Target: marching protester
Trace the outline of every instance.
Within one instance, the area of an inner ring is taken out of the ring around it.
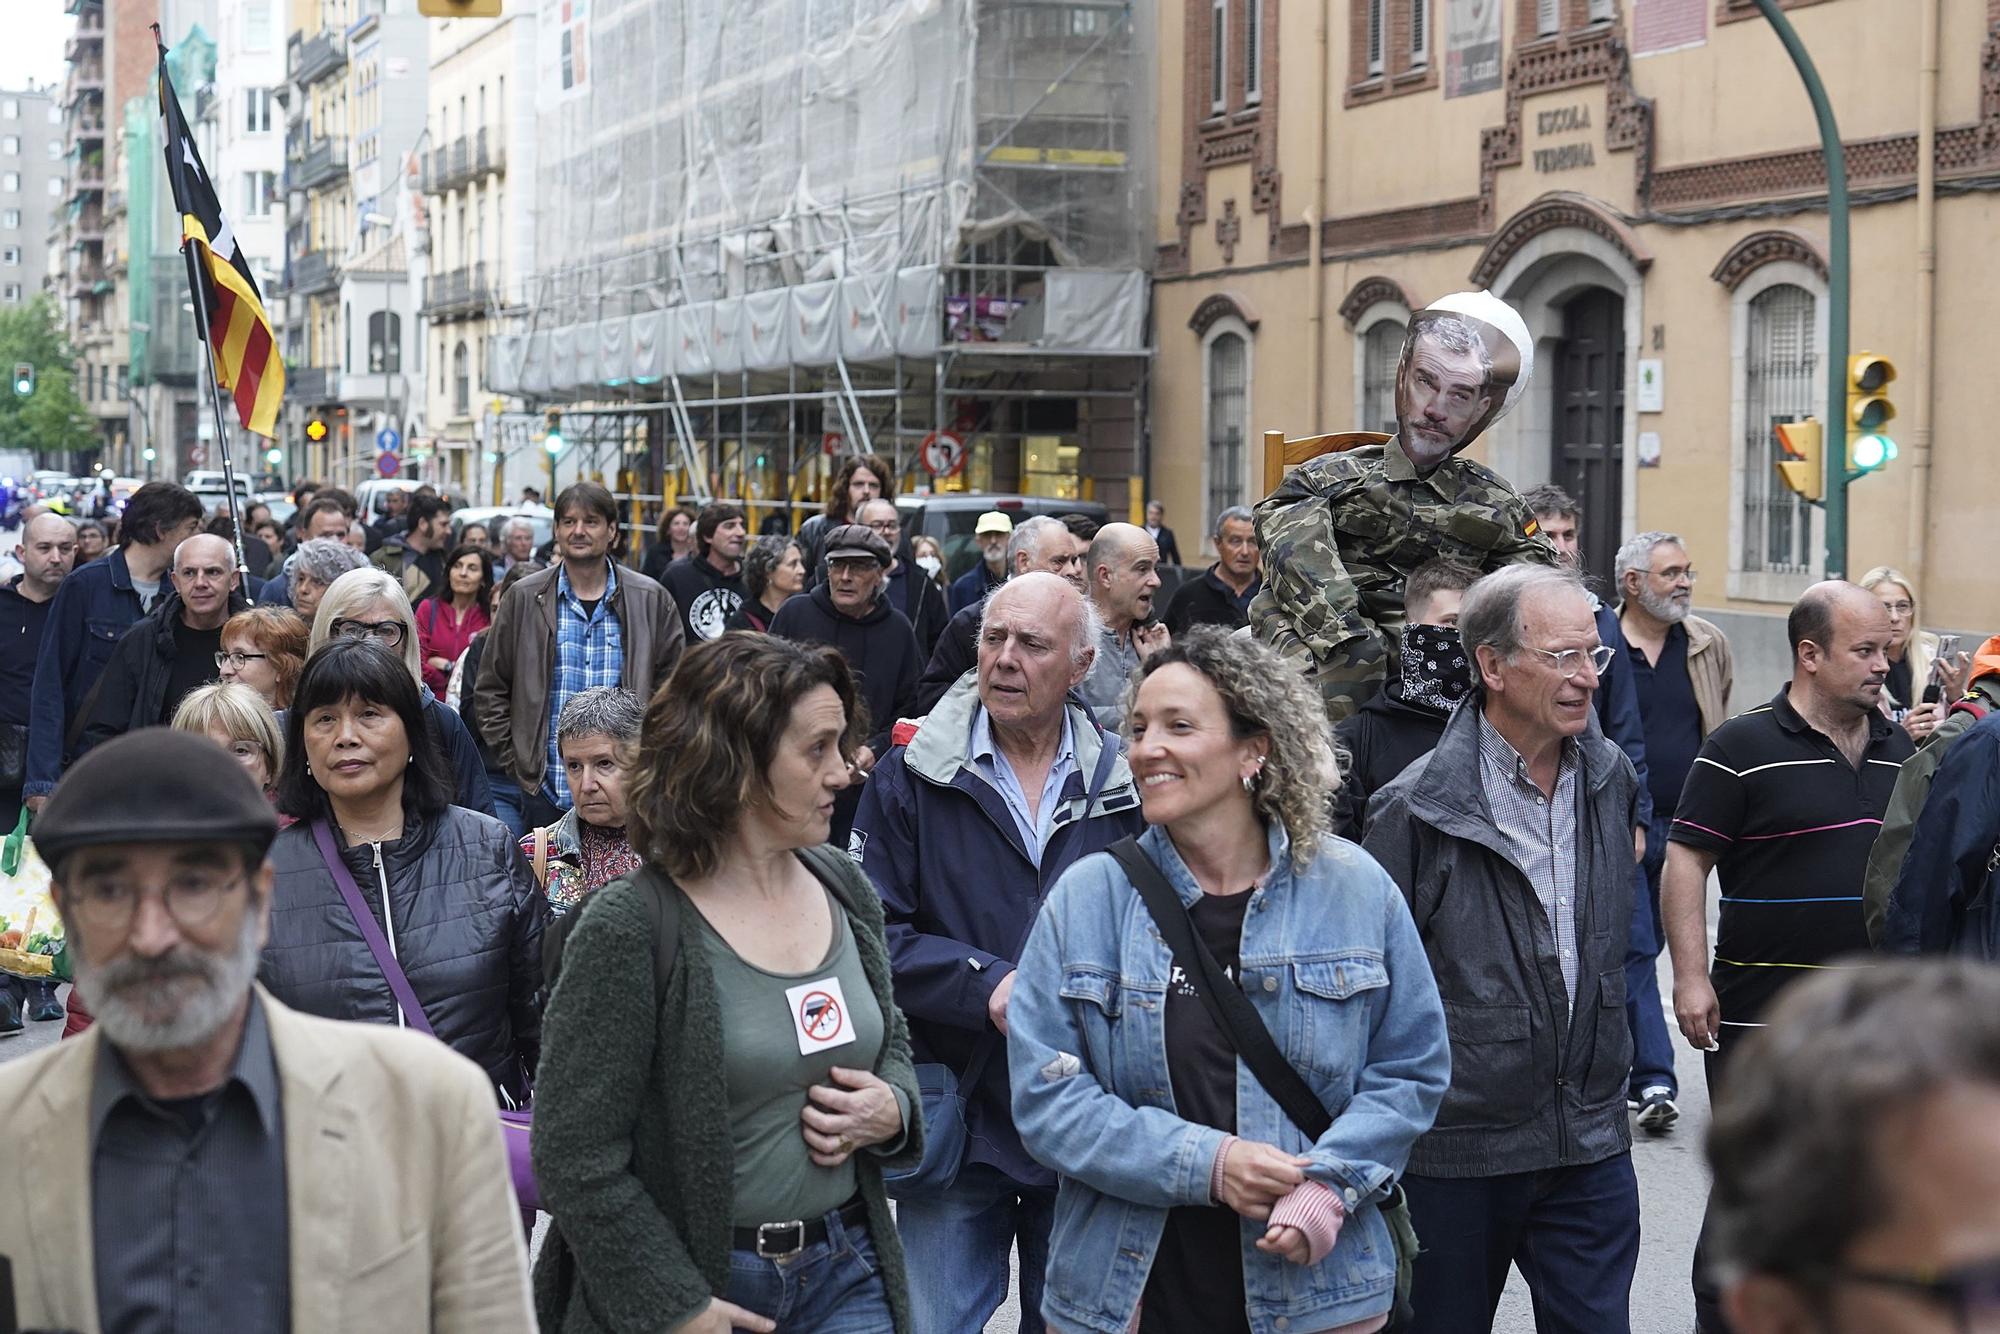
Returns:
[[[502,578],[518,566],[535,563],[535,524],[527,517],[515,516],[503,521],[500,527],[500,553],[495,572]]]
[[[1147,501],[1145,509],[1145,521],[1144,528],[1148,536],[1154,540],[1162,564],[1177,566],[1183,564],[1176,537],[1172,529],[1165,526],[1165,508],[1163,502],[1156,499]]]
[[[1134,779],[1115,739],[1069,696],[1088,673],[1098,635],[1090,605],[1069,582],[1045,571],[1014,577],[987,599],[976,673],[960,680],[920,723],[902,728],[865,785],[848,847],[882,896],[898,1000],[910,1017],[913,1048],[939,1093],[963,1098],[963,1137],[935,1142],[918,1180],[896,1187],[918,1334],[979,1330],[1006,1297],[1010,1244],[1020,1252],[1021,1331],[1038,1331],[1056,1192],[1055,1175],[1023,1149],[1011,1115],[1005,1043],[1016,962],[1043,897],[1068,866],[1140,828]]]
[[[309,644],[315,654],[331,640],[361,638],[379,643],[404,662],[418,691],[421,711],[428,724],[426,735],[438,747],[452,779],[454,804],[493,816],[493,797],[467,723],[423,685],[418,632],[411,607],[398,582],[384,571],[364,567],[341,576],[329,587],[315,615]]]
[[[1385,1327],[1395,1305],[1399,1248],[1380,1210],[1418,1137],[1429,1128],[1448,1083],[1450,1052],[1443,1009],[1411,915],[1395,883],[1365,854],[1327,835],[1328,796],[1336,781],[1324,710],[1314,691],[1268,647],[1202,626],[1143,663],[1126,724],[1148,832],[1073,866],[1053,889],[1022,957],[1007,1026],[1014,1113],[1025,1148],[1062,1175],[1065,1206],[1051,1240],[1042,1312],[1055,1328],[1136,1329],[1142,1334],[1248,1334],[1254,1327],[1370,1332]]]
[[[512,774],[500,765],[482,731],[476,698],[482,658],[491,628],[476,632],[452,669],[445,697],[446,705],[459,713],[471,737],[494,798],[495,813],[518,839],[527,829],[522,810],[521,788]],[[546,568],[538,562],[528,561],[509,569],[492,596],[496,608],[522,580]]]
[[[1804,1331],[1907,1334],[1988,1329],[2000,1304],[1993,1281],[1995,1232],[2000,1211],[2000,974],[1976,961],[1893,962],[1810,974],[1768,1011],[1768,1025],[1747,1038],[1728,1091],[1717,1103],[1707,1151],[1714,1181],[1709,1227],[1717,1246],[1724,1307],[1733,1334],[1800,1334]]]
[[[1078,540],[1060,520],[1047,516],[1033,516],[1018,524],[1009,535],[1005,558],[1008,578],[1038,571],[1056,574],[1068,580],[1080,592],[1085,591],[1082,567],[1087,544]],[[950,618],[932,651],[918,685],[913,711],[920,715],[928,712],[965,673],[976,667],[978,636],[984,608],[984,600],[971,604]]]
[[[666,566],[659,580],[680,612],[686,642],[693,643],[716,638],[726,630],[729,620],[744,602],[743,560],[748,540],[746,516],[740,505],[716,500],[704,506],[696,518],[693,549]]]
[[[0,833],[12,830],[18,821],[27,766],[31,695],[37,659],[55,592],[74,567],[78,546],[77,531],[69,519],[46,513],[24,523],[13,553],[23,572],[0,586]]]
[[[1168,628],[1152,620],[1153,598],[1160,585],[1157,548],[1142,528],[1122,523],[1105,524],[1085,553],[1084,572],[1088,593],[1102,624],[1091,672],[1078,689],[1079,698],[1090,708],[1099,725],[1114,730],[1122,724],[1121,712],[1128,682],[1146,657],[1172,642]]]
[[[398,580],[413,606],[435,596],[448,595],[443,551],[450,538],[449,511],[437,495],[419,493],[409,500],[403,527],[389,532],[377,531],[380,544],[371,557],[371,564]],[[391,490],[392,497],[403,493]]]
[[[333,582],[351,571],[366,568],[369,564],[364,554],[344,541],[334,538],[314,538],[301,543],[288,564],[288,596],[273,602],[260,597],[257,605],[288,606],[310,625],[316,616],[319,603]]]
[[[552,824],[571,803],[554,736],[562,706],[571,695],[595,686],[622,686],[645,698],[666,678],[684,645],[684,630],[673,600],[661,585],[611,556],[618,537],[618,507],[610,492],[596,483],[578,482],[555,497],[556,564],[526,578],[512,594],[499,603],[481,660],[474,703],[476,725],[500,767],[511,773],[520,787],[526,827]]]
[[[1701,1051],[1712,1105],[1725,1096],[1738,1050],[1789,981],[1867,947],[1860,893],[1868,850],[1912,742],[1881,708],[1892,622],[1877,597],[1852,584],[1828,580],[1807,588],[1787,617],[1793,674],[1769,703],[1724,722],[1705,740],[1675,809],[1662,883],[1662,912],[1673,969],[1673,1003],[1680,1030]],[[1698,1328],[1725,1331],[1713,1263],[1724,1260],[1705,1235],[1696,1245],[1692,1278]],[[1720,905],[1712,968],[1707,929],[1707,880],[1713,870],[1720,886]]]
[[[540,1048],[541,933],[547,911],[507,830],[492,817],[452,805],[452,778],[437,747],[422,743],[427,729],[417,685],[400,657],[378,642],[341,638],[314,651],[289,710],[278,782],[279,808],[296,819],[270,850],[276,886],[260,974],[271,993],[295,1009],[331,1018],[424,1029],[478,1065],[513,1107],[526,1105]],[[388,970],[401,971],[423,1014],[409,1015]],[[381,958],[370,939],[370,927],[388,942],[391,958]]]
[[[1218,512],[1212,536],[1218,555],[1217,561],[1198,577],[1184,581],[1170,599],[1163,619],[1169,631],[1177,636],[1195,625],[1219,625],[1233,630],[1248,625],[1248,607],[1262,587],[1252,511],[1246,506],[1231,506]],[[1161,564],[1178,565],[1178,555],[1168,560],[1162,547]]]
[[[947,586],[944,576],[944,554],[942,546],[936,537],[926,534],[915,537],[911,545],[914,563],[943,595]]]
[[[725,630],[768,631],[772,618],[787,599],[803,590],[806,576],[803,554],[796,540],[785,536],[765,536],[757,539],[746,552],[743,567],[744,599],[726,623]]]
[[[354,515],[352,507],[331,492],[316,497],[295,517],[300,550],[309,542],[325,540],[346,546],[345,538]],[[302,604],[295,583],[299,566],[295,554],[267,580],[255,599],[258,605],[292,606],[304,618],[310,620],[313,605]],[[322,570],[317,579],[321,589],[345,568],[329,576]]]
[[[80,566],[104,555],[111,545],[104,523],[94,519],[85,519],[76,522],[76,565]]]
[[[1433,1128],[1415,1143],[1404,1184],[1422,1249],[1415,1261],[1412,1329],[1423,1334],[1475,1334],[1490,1330],[1511,1263],[1528,1281],[1540,1330],[1619,1334],[1630,1329],[1629,1296],[1639,1248],[1640,1212],[1625,1099],[1632,1045],[1624,1014],[1624,962],[1631,910],[1637,783],[1629,758],[1590,729],[1593,693],[1612,651],[1599,643],[1590,597],[1573,571],[1519,563],[1482,577],[1464,595],[1457,626],[1476,673],[1476,692],[1453,711],[1435,750],[1382,789],[1371,804],[1365,844],[1407,896],[1451,1024],[1450,1081]]]
[[[1418,567],[1410,576],[1405,589],[1405,622],[1399,633],[1398,665],[1381,690],[1335,727],[1335,739],[1347,757],[1343,780],[1334,797],[1333,833],[1360,842],[1365,832],[1369,800],[1408,766],[1435,748],[1452,710],[1473,688],[1472,667],[1456,626],[1463,595],[1480,577],[1472,567],[1441,558]]]
[[[234,614],[223,626],[215,660],[221,682],[241,684],[257,693],[271,709],[287,708],[309,648],[309,626],[294,613],[284,608],[254,606]]]
[[[222,538],[201,533],[178,544],[170,569],[171,586],[145,618],[124,632],[89,699],[79,753],[124,732],[168,722],[181,699],[195,687],[217,678],[222,626],[232,615],[248,608],[230,544]]]
[[[750,633],[693,646],[647,708],[638,761],[628,786],[629,828],[648,870],[592,893],[567,940],[549,1009],[533,1144],[537,1182],[553,1221],[537,1262],[537,1308],[542,1330],[667,1329],[698,1334],[916,1330],[882,1173],[916,1162],[924,1142],[907,1031],[894,997],[879,901],[850,859],[824,843],[864,725],[852,672],[837,652]]]
[[[884,599],[911,622],[917,641],[921,661],[928,659],[949,618],[945,598],[935,584],[904,553],[910,549],[903,544],[901,513],[893,501],[879,499],[868,502],[859,509],[857,520],[884,540],[891,552],[891,563],[885,574]]]
[[[473,637],[491,624],[494,578],[492,558],[481,546],[462,544],[453,549],[444,562],[445,587],[436,595],[417,604],[414,611],[424,683],[434,695],[441,697],[446,693],[452,668]]]
[[[990,511],[977,518],[974,530],[974,540],[981,557],[980,562],[953,581],[948,590],[948,609],[954,616],[979,602],[1001,584],[1008,576],[1006,556],[1013,527],[1012,519],[1004,512]]]
[[[42,1186],[35,1207],[0,1210],[0,1253],[13,1259],[7,1320],[49,1330],[340,1328],[390,1334],[530,1334],[534,1327],[523,1242],[512,1211],[507,1162],[485,1077],[472,1063],[425,1037],[304,1016],[254,981],[274,902],[274,873],[267,859],[277,819],[249,775],[206,737],[153,727],[110,740],[77,763],[41,812],[35,839],[50,868],[80,986],[91,995],[98,1020],[84,1035],[0,1067],[0,1113]]]
[[[170,725],[176,730],[203,735],[216,742],[255,780],[260,791],[275,805],[277,776],[281,770],[284,752],[281,726],[272,708],[256,691],[243,684],[215,682],[188,693],[176,710]],[[281,825],[289,823],[289,817],[280,816]]]
[[[1882,709],[1921,745],[1937,726],[1949,704],[1964,692],[1970,662],[1966,653],[1957,653],[1948,660],[1940,655],[1941,642],[1937,634],[1920,629],[1918,604],[1913,584],[1902,572],[1885,565],[1868,570],[1857,583],[1880,600],[1891,625],[1888,646],[1889,674],[1883,685]],[[1926,700],[1927,687],[1938,685],[1938,700]]]
[[[877,498],[895,499],[895,472],[888,462],[873,454],[846,457],[828,487],[824,513],[808,517],[801,525],[796,536],[805,557],[808,589],[824,581],[826,572],[823,562],[826,536],[834,529],[854,522],[861,506]]]
[[[634,694],[619,688],[596,687],[569,698],[558,721],[558,745],[575,805],[554,825],[529,831],[519,844],[555,915],[576,909],[585,896],[611,881],[635,872],[643,864],[628,835],[627,782],[636,763],[645,707]]]
[[[641,566],[642,572],[660,582],[668,566],[674,562],[691,556],[698,550],[694,534],[698,512],[683,503],[665,511],[659,522],[656,540],[645,553]]]
[[[34,675],[24,801],[31,810],[39,810],[76,751],[89,712],[85,706],[114,652],[118,636],[155,607],[179,543],[197,534],[205,512],[198,498],[172,482],[152,482],[141,487],[128,499],[121,524],[121,544],[104,558],[77,569],[57,586],[49,609]]]
[[[771,619],[770,633],[800,642],[828,644],[840,650],[854,674],[871,731],[854,756],[856,778],[865,780],[888,747],[891,726],[911,710],[921,663],[913,630],[906,618],[883,597],[885,572],[893,558],[889,545],[868,527],[857,523],[839,526],[826,532],[823,545],[824,581],[782,607]],[[858,787],[842,793],[833,821],[833,840],[844,846],[861,793]]]

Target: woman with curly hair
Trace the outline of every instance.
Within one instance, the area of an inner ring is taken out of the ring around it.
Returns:
[[[1404,899],[1389,876],[1361,850],[1328,834],[1328,797],[1337,780],[1322,703],[1301,676],[1265,644],[1202,626],[1146,660],[1126,701],[1132,762],[1148,832],[1071,866],[1052,891],[1020,963],[1008,1011],[1013,1110],[1024,1145],[1062,1176],[1041,1312],[1065,1327],[1138,1330],[1145,1334],[1247,1334],[1252,1327],[1362,1334],[1385,1327],[1396,1299],[1396,1249],[1381,1209],[1415,1140],[1430,1126],[1449,1080],[1449,1046],[1440,998]],[[1217,976],[1243,991],[1281,1054],[1320,1105],[1315,1129],[1302,1129],[1242,1056],[1204,979]],[[1159,883],[1160,921],[1133,877]],[[1187,960],[1162,939],[1177,934],[1197,957]]]

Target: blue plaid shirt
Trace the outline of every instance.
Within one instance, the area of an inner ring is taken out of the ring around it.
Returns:
[[[570,696],[595,687],[615,687],[622,684],[622,633],[612,600],[618,586],[615,562],[608,562],[606,592],[588,615],[572,590],[565,567],[559,564],[556,591],[558,600],[555,668],[550,690],[546,775],[543,787],[544,797],[565,810],[573,803],[557,742],[557,724],[563,707]]]

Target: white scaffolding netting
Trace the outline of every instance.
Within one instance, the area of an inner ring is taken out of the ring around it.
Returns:
[[[953,341],[1013,342],[1050,350],[1136,351],[1142,346],[1151,183],[1147,8],[1121,0],[542,0],[538,33],[533,271],[508,294],[521,318],[494,345],[488,377],[494,389],[558,396],[631,381],[933,356]]]

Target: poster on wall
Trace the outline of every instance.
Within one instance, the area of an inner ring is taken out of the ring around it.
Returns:
[[[1500,89],[1502,82],[1501,55],[1501,0],[1446,0],[1446,44],[1445,97],[1454,98]]]

